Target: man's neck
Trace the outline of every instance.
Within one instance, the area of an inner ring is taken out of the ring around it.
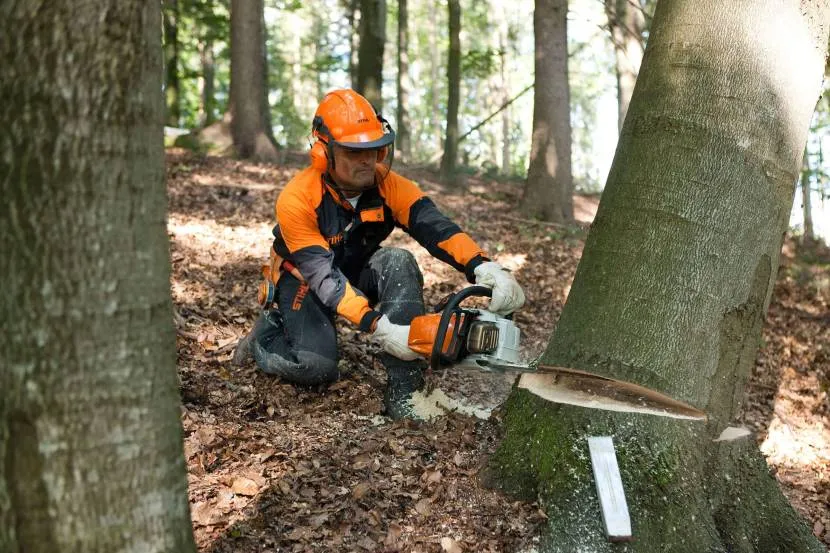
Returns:
[[[330,173],[326,172],[323,176],[324,180],[333,188],[346,199],[352,199],[356,197],[361,195],[364,191],[363,190],[357,191],[352,191],[346,190],[339,185]]]

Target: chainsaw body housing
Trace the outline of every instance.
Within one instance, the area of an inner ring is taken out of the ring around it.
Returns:
[[[474,314],[471,318],[463,343],[462,355],[454,364],[460,366],[465,366],[485,370],[492,370],[492,365],[512,365],[519,364],[520,330],[512,321],[485,310],[471,309],[466,311]]]

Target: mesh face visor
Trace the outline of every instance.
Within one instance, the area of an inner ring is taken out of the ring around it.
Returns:
[[[394,158],[395,146],[395,132],[384,118],[383,120],[385,133],[379,138],[372,140],[360,141],[359,138],[366,138],[359,135],[353,135],[344,137],[340,140],[333,140],[329,141],[329,159],[333,161],[335,158],[331,146],[336,145],[346,150],[355,151],[375,150],[380,153],[383,150],[385,150],[383,157],[378,160],[376,164],[376,168],[379,173],[381,181],[385,180],[391,170]]]

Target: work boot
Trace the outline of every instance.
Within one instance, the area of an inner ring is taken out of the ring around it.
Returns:
[[[405,363],[399,362],[387,366],[388,381],[384,395],[385,414],[394,420],[405,418],[416,420],[423,420],[413,409],[412,398],[413,394],[423,388],[425,382],[423,372],[425,364],[419,361]]]

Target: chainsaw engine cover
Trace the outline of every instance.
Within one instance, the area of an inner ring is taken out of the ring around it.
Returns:
[[[473,367],[483,370],[493,370],[491,365],[511,365],[519,363],[520,330],[512,321],[499,316],[488,311],[475,309],[470,311],[474,312],[475,316],[468,329],[465,344],[467,353],[457,361],[457,365]]]

